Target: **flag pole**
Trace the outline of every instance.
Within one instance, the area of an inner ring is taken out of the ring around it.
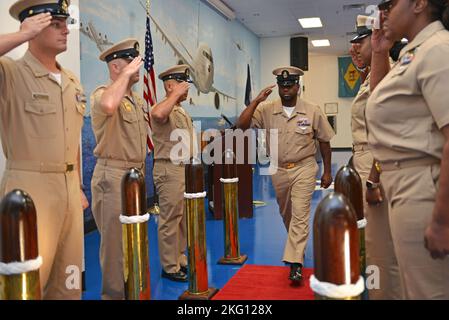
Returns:
[[[148,213],[152,215],[158,215],[160,214],[160,210],[157,192],[155,184],[153,179],[153,206],[148,209]],[[149,19],[150,13],[150,0],[146,0],[146,14]],[[148,116],[150,116],[150,107],[148,103],[147,104],[148,112]],[[153,160],[153,168],[152,172],[154,172],[154,152],[152,152]]]

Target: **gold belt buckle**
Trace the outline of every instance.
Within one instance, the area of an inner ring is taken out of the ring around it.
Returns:
[[[74,164],[66,164],[66,172],[70,172],[74,171]]]
[[[295,164],[293,163],[289,163],[284,167],[287,169],[293,169],[295,166]]]

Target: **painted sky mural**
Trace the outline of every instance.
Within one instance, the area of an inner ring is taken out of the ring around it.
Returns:
[[[228,21],[199,0],[152,0],[150,9],[156,74],[173,65],[182,62],[191,65],[196,85],[189,91],[189,98],[185,105],[190,114],[195,118],[218,118],[222,113],[234,119],[244,106],[245,90],[247,78],[247,66],[250,65],[253,93],[259,86],[259,39],[237,21]],[[126,37],[137,37],[143,46],[145,33],[145,0],[110,0],[101,2],[80,0],[82,30],[81,39],[81,74],[85,90],[90,93],[99,85],[108,80],[106,65],[98,60],[99,51]],[[163,84],[158,80],[157,87],[158,99],[164,98]],[[209,68],[212,68],[213,78],[207,80]],[[135,90],[141,91],[140,84]]]
[[[152,0],[150,4],[151,26],[154,49],[156,75],[176,64],[185,63],[190,65],[195,83],[191,88],[188,100],[183,105],[196,121],[200,121],[202,131],[211,128],[223,129],[230,127],[221,117],[222,113],[234,122],[244,107],[246,87],[249,65],[253,95],[259,91],[260,49],[259,38],[237,21],[229,21],[199,0]],[[99,86],[109,81],[106,64],[98,59],[100,52],[124,38],[133,37],[138,39],[143,49],[146,29],[146,0],[112,0],[102,1],[80,0],[80,12],[81,78],[85,91],[88,96]],[[89,187],[96,160],[92,154],[96,143],[90,124],[90,100],[87,107],[88,112],[83,130],[83,178],[85,186]],[[147,193],[149,198],[153,197],[152,164],[149,157],[146,168]],[[165,96],[162,82],[157,79],[157,96],[159,100]],[[85,213],[86,224],[91,226],[93,221],[89,208]],[[142,93],[142,83],[135,86],[134,90]],[[90,187],[85,193],[91,199]]]

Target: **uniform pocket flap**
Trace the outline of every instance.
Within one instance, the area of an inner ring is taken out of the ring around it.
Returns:
[[[35,114],[39,115],[54,114],[56,113],[56,104],[46,103],[28,102],[30,103],[26,103],[25,108],[26,111]]]
[[[122,117],[125,122],[132,123],[137,121],[137,118],[135,113],[133,112],[134,110],[129,107],[125,107],[122,105],[120,110]]]

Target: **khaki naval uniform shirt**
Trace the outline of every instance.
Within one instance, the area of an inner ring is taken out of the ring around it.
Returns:
[[[122,209],[121,195],[122,191],[121,182],[123,177],[129,169],[135,167],[142,170],[144,175],[144,165],[147,153],[147,146],[146,142],[147,136],[145,115],[143,109],[144,103],[142,99],[138,98],[136,93],[124,97],[120,105],[113,115],[106,115],[101,108],[101,98],[107,86],[101,86],[94,91],[91,97],[92,115],[92,125],[97,144],[93,154],[98,158],[92,180],[92,211],[101,236],[100,259],[102,270],[102,299],[124,299],[124,280],[122,242],[122,226],[119,220]]]
[[[68,70],[62,69],[62,96],[61,87],[38,60],[28,51],[21,60],[15,61],[8,58],[0,58],[0,94],[2,124],[0,128],[0,133],[3,143],[3,150],[7,161],[28,160],[56,163],[67,163],[76,164],[79,147],[79,142],[86,100],[79,80]]]
[[[15,61],[4,57],[0,59],[0,135],[3,149],[7,162],[0,189],[0,197],[17,188],[28,192],[35,203],[37,214],[39,254],[43,257],[43,264],[40,270],[41,287],[44,292],[43,299],[80,299],[81,290],[69,290],[65,284],[67,265],[73,265],[82,268],[83,246],[83,217],[80,196],[80,182],[76,166],[86,101],[80,81],[70,72],[61,68],[61,86],[48,71],[28,50],[22,59]]]
[[[162,124],[152,120],[154,151],[154,156],[155,160],[170,160],[170,156],[172,151],[175,146],[181,146],[186,151],[183,157],[178,157],[182,154],[177,152],[176,156],[177,160],[183,161],[190,160],[185,157],[192,157],[195,151],[193,147],[194,143],[194,131],[192,119],[182,107],[179,105],[174,107],[166,123]],[[171,142],[171,136],[178,128],[179,130],[175,136],[177,140]]]
[[[144,163],[147,155],[147,132],[145,116],[143,111],[144,103],[138,96],[134,91],[131,96],[125,96],[117,111],[110,117],[102,111],[100,105],[101,98],[107,86],[101,86],[94,91],[91,97],[92,113],[92,125],[97,143],[94,154],[97,158],[106,159],[119,160],[138,163]]]
[[[252,127],[260,129],[277,129],[279,134],[278,139],[278,147],[279,163],[281,166],[287,163],[296,163],[302,160],[315,155],[317,151],[315,139],[321,142],[328,142],[334,137],[335,133],[321,110],[318,106],[298,98],[297,104],[295,110],[290,118],[285,113],[280,99],[274,101],[266,102],[258,106],[252,118]],[[267,134],[267,147],[271,156],[275,156],[271,152],[269,134]]]
[[[382,162],[387,162],[429,157],[442,159],[442,150],[445,139],[439,129],[449,124],[449,113],[448,109],[449,93],[449,66],[446,62],[449,56],[449,33],[439,20],[430,24],[415,37],[401,52],[398,62],[378,85],[368,101],[366,114],[369,133],[369,140],[375,158]]]

